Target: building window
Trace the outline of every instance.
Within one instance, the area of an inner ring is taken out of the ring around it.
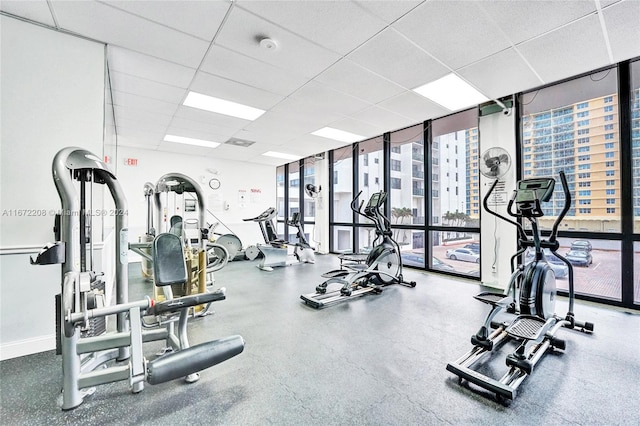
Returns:
[[[432,190],[432,194],[433,198],[438,198],[439,196],[439,191],[437,189],[433,189],[435,190]]]
[[[609,186],[614,186],[615,184],[615,180],[606,180],[606,185]]]
[[[615,195],[615,189],[606,189],[606,195]]]
[[[589,103],[587,102],[581,102],[583,103],[578,103],[576,107],[578,109],[583,109],[588,107]]]
[[[402,180],[399,178],[391,178],[391,188],[394,189],[401,189]]]
[[[369,185],[369,175],[368,173],[364,173],[363,178],[363,185],[366,187],[370,186]]]
[[[606,143],[605,144],[605,149],[613,149],[614,147],[614,143],[612,142],[608,142]]]
[[[608,133],[604,135],[606,140],[614,139],[614,134],[612,133]]]
[[[366,154],[362,156],[363,160],[363,164],[364,166],[368,166],[368,154],[367,156]]]
[[[606,176],[608,177],[615,176],[615,170],[606,170]]]
[[[585,120],[579,120],[577,123],[578,126],[588,126],[589,124],[589,120],[587,119]]]
[[[583,147],[578,147],[578,152],[588,152],[590,151],[590,147],[588,146],[581,146]]]
[[[616,211],[616,209],[614,208],[606,208],[606,213],[610,214],[614,214]]]
[[[615,157],[615,153],[613,152],[606,152],[605,154],[605,158],[613,158]]]
[[[391,152],[394,153],[399,153],[397,154],[401,153],[401,147],[399,146],[392,146],[391,148]]]
[[[579,187],[589,187],[591,186],[591,182],[579,182]]]
[[[604,121],[613,121],[613,115],[607,115],[604,117]]]
[[[587,196],[591,196],[591,190],[580,190],[582,191],[578,191],[578,195],[582,197],[582,196],[586,197]]]
[[[611,105],[609,105],[604,107],[604,112],[612,112],[613,110],[613,106]]]
[[[589,199],[585,200],[579,200],[579,205],[589,205],[591,204],[591,200],[587,200]]]
[[[578,176],[579,179],[585,179],[590,178],[591,174],[590,172],[585,172],[587,173],[579,173]]]
[[[333,174],[333,183],[334,185],[338,184],[338,171],[334,171]]]
[[[579,208],[579,213],[584,214],[590,214],[591,212],[591,208]]]
[[[586,129],[578,129],[577,133],[578,135],[582,135],[589,134],[589,130],[591,130],[588,128],[584,128]]]
[[[374,183],[375,185],[379,185],[379,177],[375,177],[374,179]]]
[[[609,103],[613,102],[613,96],[608,96],[604,97],[604,103]]]
[[[590,116],[589,115],[589,111],[585,111],[581,112],[579,112],[575,115],[579,118],[582,118]]]
[[[379,164],[379,160],[376,156],[376,158],[374,158],[374,164]]]
[[[579,170],[589,170],[590,168],[590,164],[579,164],[578,167]]]
[[[612,205],[615,204],[616,200],[615,198],[607,198],[606,200],[606,204]]]
[[[390,162],[391,170],[394,171],[401,171],[402,162],[398,160],[391,159]]]
[[[615,166],[615,162],[613,161],[606,161],[605,164],[606,167],[613,167]]]
[[[589,143],[590,140],[589,137],[585,137],[587,138],[579,138],[578,140],[578,144],[582,144]]]
[[[604,130],[607,131],[614,130],[614,124],[605,124],[604,126]]]
[[[580,155],[582,156],[578,156],[578,161],[589,161],[590,159],[590,155]]]

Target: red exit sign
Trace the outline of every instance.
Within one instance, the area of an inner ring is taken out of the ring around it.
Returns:
[[[128,166],[137,166],[138,164],[138,159],[136,158],[125,158],[124,160],[124,164]]]

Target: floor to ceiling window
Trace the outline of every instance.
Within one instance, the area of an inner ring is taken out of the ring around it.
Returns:
[[[366,205],[371,195],[384,189],[385,170],[383,148],[383,136],[382,136],[357,143],[357,164],[358,172],[357,191],[361,193],[358,201],[358,205],[363,202]],[[371,250],[376,236],[375,227],[358,227],[357,242],[358,252],[362,253],[366,253]],[[371,225],[373,222],[360,215],[356,215],[356,223]]]
[[[566,256],[574,266],[576,292],[621,301],[620,233],[621,229],[621,185],[620,142],[616,69],[612,68],[583,77],[521,95],[522,157],[522,170],[524,177],[555,177],[557,182],[552,201],[544,210],[545,216],[539,219],[543,229],[550,229],[564,205],[564,197],[558,176],[560,171],[565,171],[573,202],[570,210],[560,226],[561,236],[559,253]],[[558,288],[568,289],[567,280],[559,280]]]
[[[283,165],[277,167],[276,172],[276,205],[277,213],[276,222],[277,232],[280,238],[284,238],[284,223],[286,212],[285,202],[286,198],[286,189],[285,185],[286,179],[286,175],[285,166]]]
[[[401,247],[403,263],[408,266],[425,267],[425,233],[424,229],[425,219],[425,179],[424,132],[421,124],[390,133],[390,165],[389,169],[390,183],[389,193],[391,221],[393,236]],[[411,225],[420,225],[416,227]]]
[[[330,172],[331,192],[330,190],[332,206],[331,213],[331,222],[337,226],[332,226],[330,250],[333,252],[343,253],[353,251],[353,229],[351,225],[354,219],[350,206],[353,196],[353,146],[349,146],[338,149],[332,151],[330,156],[331,164]]]
[[[477,109],[473,109],[432,121],[431,126],[432,139],[430,148],[431,166],[431,198],[429,220],[430,229],[429,238],[433,269],[444,269],[471,276],[480,276],[479,218],[480,210],[478,164],[478,120]]]
[[[635,235],[636,242],[634,242],[634,302],[640,304],[640,241],[640,205],[640,60],[630,64],[630,119],[631,131],[632,167],[632,176],[633,222],[634,222],[633,231]]]

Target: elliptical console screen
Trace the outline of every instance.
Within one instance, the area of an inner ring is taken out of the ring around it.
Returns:
[[[379,203],[380,195],[380,193],[374,193],[371,197],[368,203],[368,206],[366,207],[377,207]]]

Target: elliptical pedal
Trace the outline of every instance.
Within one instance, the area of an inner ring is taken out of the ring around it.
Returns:
[[[487,304],[494,306],[500,305],[501,306],[506,306],[512,302],[512,298],[501,293],[484,292],[474,296],[475,299]]]
[[[505,331],[511,336],[522,339],[529,340],[537,340],[545,330],[546,321],[539,317],[528,315],[520,315],[509,325]]]

